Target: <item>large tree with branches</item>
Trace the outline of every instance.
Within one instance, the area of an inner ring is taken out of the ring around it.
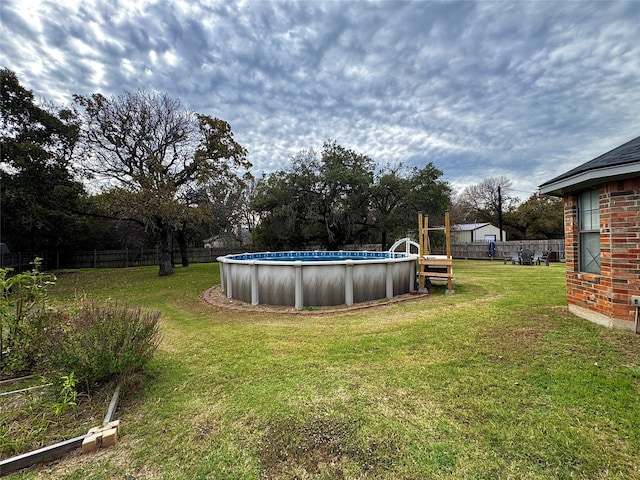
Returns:
[[[234,140],[230,125],[223,120],[195,113],[182,107],[180,101],[163,94],[139,91],[109,98],[99,94],[74,97],[82,112],[84,138],[88,148],[83,169],[95,179],[95,184],[109,194],[104,196],[105,205],[116,217],[132,219],[157,232],[160,246],[159,275],[169,275],[173,273],[172,246],[174,234],[195,218],[201,220],[206,212],[191,193],[212,180],[246,175],[251,165],[246,158],[246,150]]]
[[[370,207],[370,187],[373,181],[374,162],[366,156],[340,146],[334,141],[328,140],[324,145],[320,156],[312,150],[302,151],[291,159],[291,164],[288,169],[270,174],[259,180],[251,205],[260,218],[260,223],[254,233],[254,240],[259,244],[274,248],[300,248],[311,245],[321,245],[331,251],[347,244],[359,242],[367,233]]]
[[[9,243],[12,248],[24,252],[37,252],[41,255],[59,253],[80,244],[92,226],[87,218],[78,215],[86,199],[83,185],[74,179],[72,168],[74,153],[79,137],[79,123],[73,111],[66,109],[58,109],[47,102],[37,101],[33,93],[22,86],[15,73],[7,69],[0,69],[0,240]]]
[[[496,224],[503,229],[503,214],[513,212],[521,200],[511,194],[512,182],[506,176],[486,178],[479,183],[466,187],[459,195],[453,207],[453,223],[488,222]]]

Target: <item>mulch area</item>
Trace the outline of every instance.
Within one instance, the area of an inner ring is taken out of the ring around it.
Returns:
[[[388,299],[360,303],[349,306],[345,305],[329,306],[311,306],[298,309],[291,306],[267,305],[252,305],[242,301],[227,297],[221,290],[219,284],[205,291],[203,295],[203,300],[209,304],[215,306],[240,311],[274,313],[296,315],[312,315],[338,313],[377,307],[420,298],[428,296],[428,293],[411,292]]]

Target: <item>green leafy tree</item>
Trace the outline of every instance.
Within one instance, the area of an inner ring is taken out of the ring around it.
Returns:
[[[251,205],[261,220],[253,236],[259,245],[269,248],[298,248],[314,245],[335,249],[349,244],[381,242],[384,250],[388,247],[387,237],[397,238],[416,228],[418,210],[428,212],[435,219],[442,218],[450,203],[451,190],[448,184],[440,179],[442,172],[429,163],[422,168],[386,167],[376,175],[374,161],[367,157],[328,141],[319,156],[313,150],[303,151],[293,157],[289,168],[264,177],[259,181]]]
[[[564,210],[562,198],[544,195],[534,194],[524,202],[520,204],[517,208],[510,216],[510,224],[517,230],[519,239],[559,239],[564,237]]]
[[[253,232],[253,240],[256,246],[275,249],[294,248],[301,248],[314,242],[319,243],[323,226],[320,214],[319,165],[315,152],[311,150],[300,152],[291,159],[291,164],[288,170],[283,170],[264,176],[257,181],[254,193],[249,206],[259,220]]]
[[[409,180],[406,175],[402,175],[403,165],[393,167],[386,166],[377,176],[375,184],[372,189],[372,207],[373,211],[372,222],[380,233],[379,239],[383,250],[387,249],[388,237],[405,236],[408,226],[407,212],[403,209],[410,192]]]
[[[430,162],[422,168],[415,167],[407,168],[400,164],[393,167],[388,166],[381,170],[376,179],[375,184],[372,188],[372,196],[374,227],[380,234],[380,241],[383,251],[389,247],[389,239],[393,240],[406,236],[408,232],[414,231],[417,225],[417,213],[421,211],[428,215],[434,223],[443,222],[445,212],[451,204],[451,189],[449,184],[439,179],[443,173]]]
[[[323,225],[323,244],[330,249],[335,249],[343,245],[360,242],[366,234],[370,224],[371,187],[373,183],[375,163],[368,157],[340,146],[335,141],[325,142],[322,153],[319,171],[318,186],[320,201],[319,212]]]
[[[243,232],[247,229],[251,231],[255,226],[255,220],[249,208],[250,199],[255,189],[255,182],[252,177],[246,178],[237,177],[231,181],[211,181],[204,191],[207,201],[211,206],[212,214],[210,218],[208,235],[239,243],[244,243],[246,239]]]
[[[98,94],[74,97],[82,110],[84,138],[88,149],[84,166],[85,172],[93,175],[104,191],[108,191],[105,207],[119,218],[134,219],[158,235],[160,248],[159,275],[173,274],[172,256],[174,233],[192,222],[201,220],[202,211],[189,201],[190,193],[214,179],[232,178],[251,167],[246,158],[246,150],[234,140],[230,125],[222,120],[183,109],[179,101],[162,94],[140,91],[108,98]]]
[[[326,141],[320,156],[312,150],[303,151],[292,158],[290,168],[264,177],[258,183],[251,206],[260,217],[260,223],[253,234],[257,244],[274,248],[301,248],[307,245],[318,245],[330,249],[335,249],[346,244],[356,243],[365,238],[370,226],[370,190],[373,180],[374,162],[367,157],[340,146],[335,141]]]
[[[8,243],[16,250],[41,252],[70,249],[81,244],[95,226],[90,219],[81,215],[87,200],[82,184],[74,179],[71,167],[79,136],[79,122],[76,113],[65,108],[53,113],[53,107],[38,106],[33,93],[21,86],[16,74],[3,68],[0,72],[0,88],[2,96],[0,111],[0,224],[2,241]]]

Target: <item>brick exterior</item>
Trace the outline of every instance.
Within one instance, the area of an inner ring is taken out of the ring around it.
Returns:
[[[579,272],[579,250],[578,193],[568,193],[564,195],[564,208],[567,284],[567,300],[570,310],[574,313],[597,323],[620,329],[634,329],[636,310],[631,304],[631,295],[640,295],[640,176],[630,179],[604,183],[599,186],[601,271],[599,275]]]

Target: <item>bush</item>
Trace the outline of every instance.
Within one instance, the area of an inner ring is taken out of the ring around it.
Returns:
[[[142,369],[152,357],[161,340],[159,325],[160,313],[147,311],[115,303],[100,305],[90,301],[84,301],[78,310],[70,314],[55,311],[56,321],[47,322],[52,326],[46,333],[46,337],[43,341],[44,348],[43,357],[46,359],[42,366],[48,370],[63,373],[74,372],[79,386],[83,385],[88,389],[95,385]]]
[[[33,263],[34,267],[31,271],[14,274],[10,268],[0,270],[0,368],[2,372],[10,376],[21,371],[30,370],[38,360],[38,353],[40,349],[37,339],[41,337],[46,328],[47,308],[46,303],[48,286],[53,285],[56,279],[53,275],[41,273],[39,269],[41,262],[41,258],[36,258]]]
[[[33,270],[13,275],[11,269],[0,269],[0,372],[10,376],[23,372],[38,370],[46,376],[58,376],[73,373],[79,385],[88,387],[142,369],[151,358],[160,341],[159,321],[160,313],[111,303],[101,306],[89,301],[83,301],[70,312],[53,309],[46,304],[48,286],[54,283],[56,277],[39,272],[40,259],[35,259]]]

